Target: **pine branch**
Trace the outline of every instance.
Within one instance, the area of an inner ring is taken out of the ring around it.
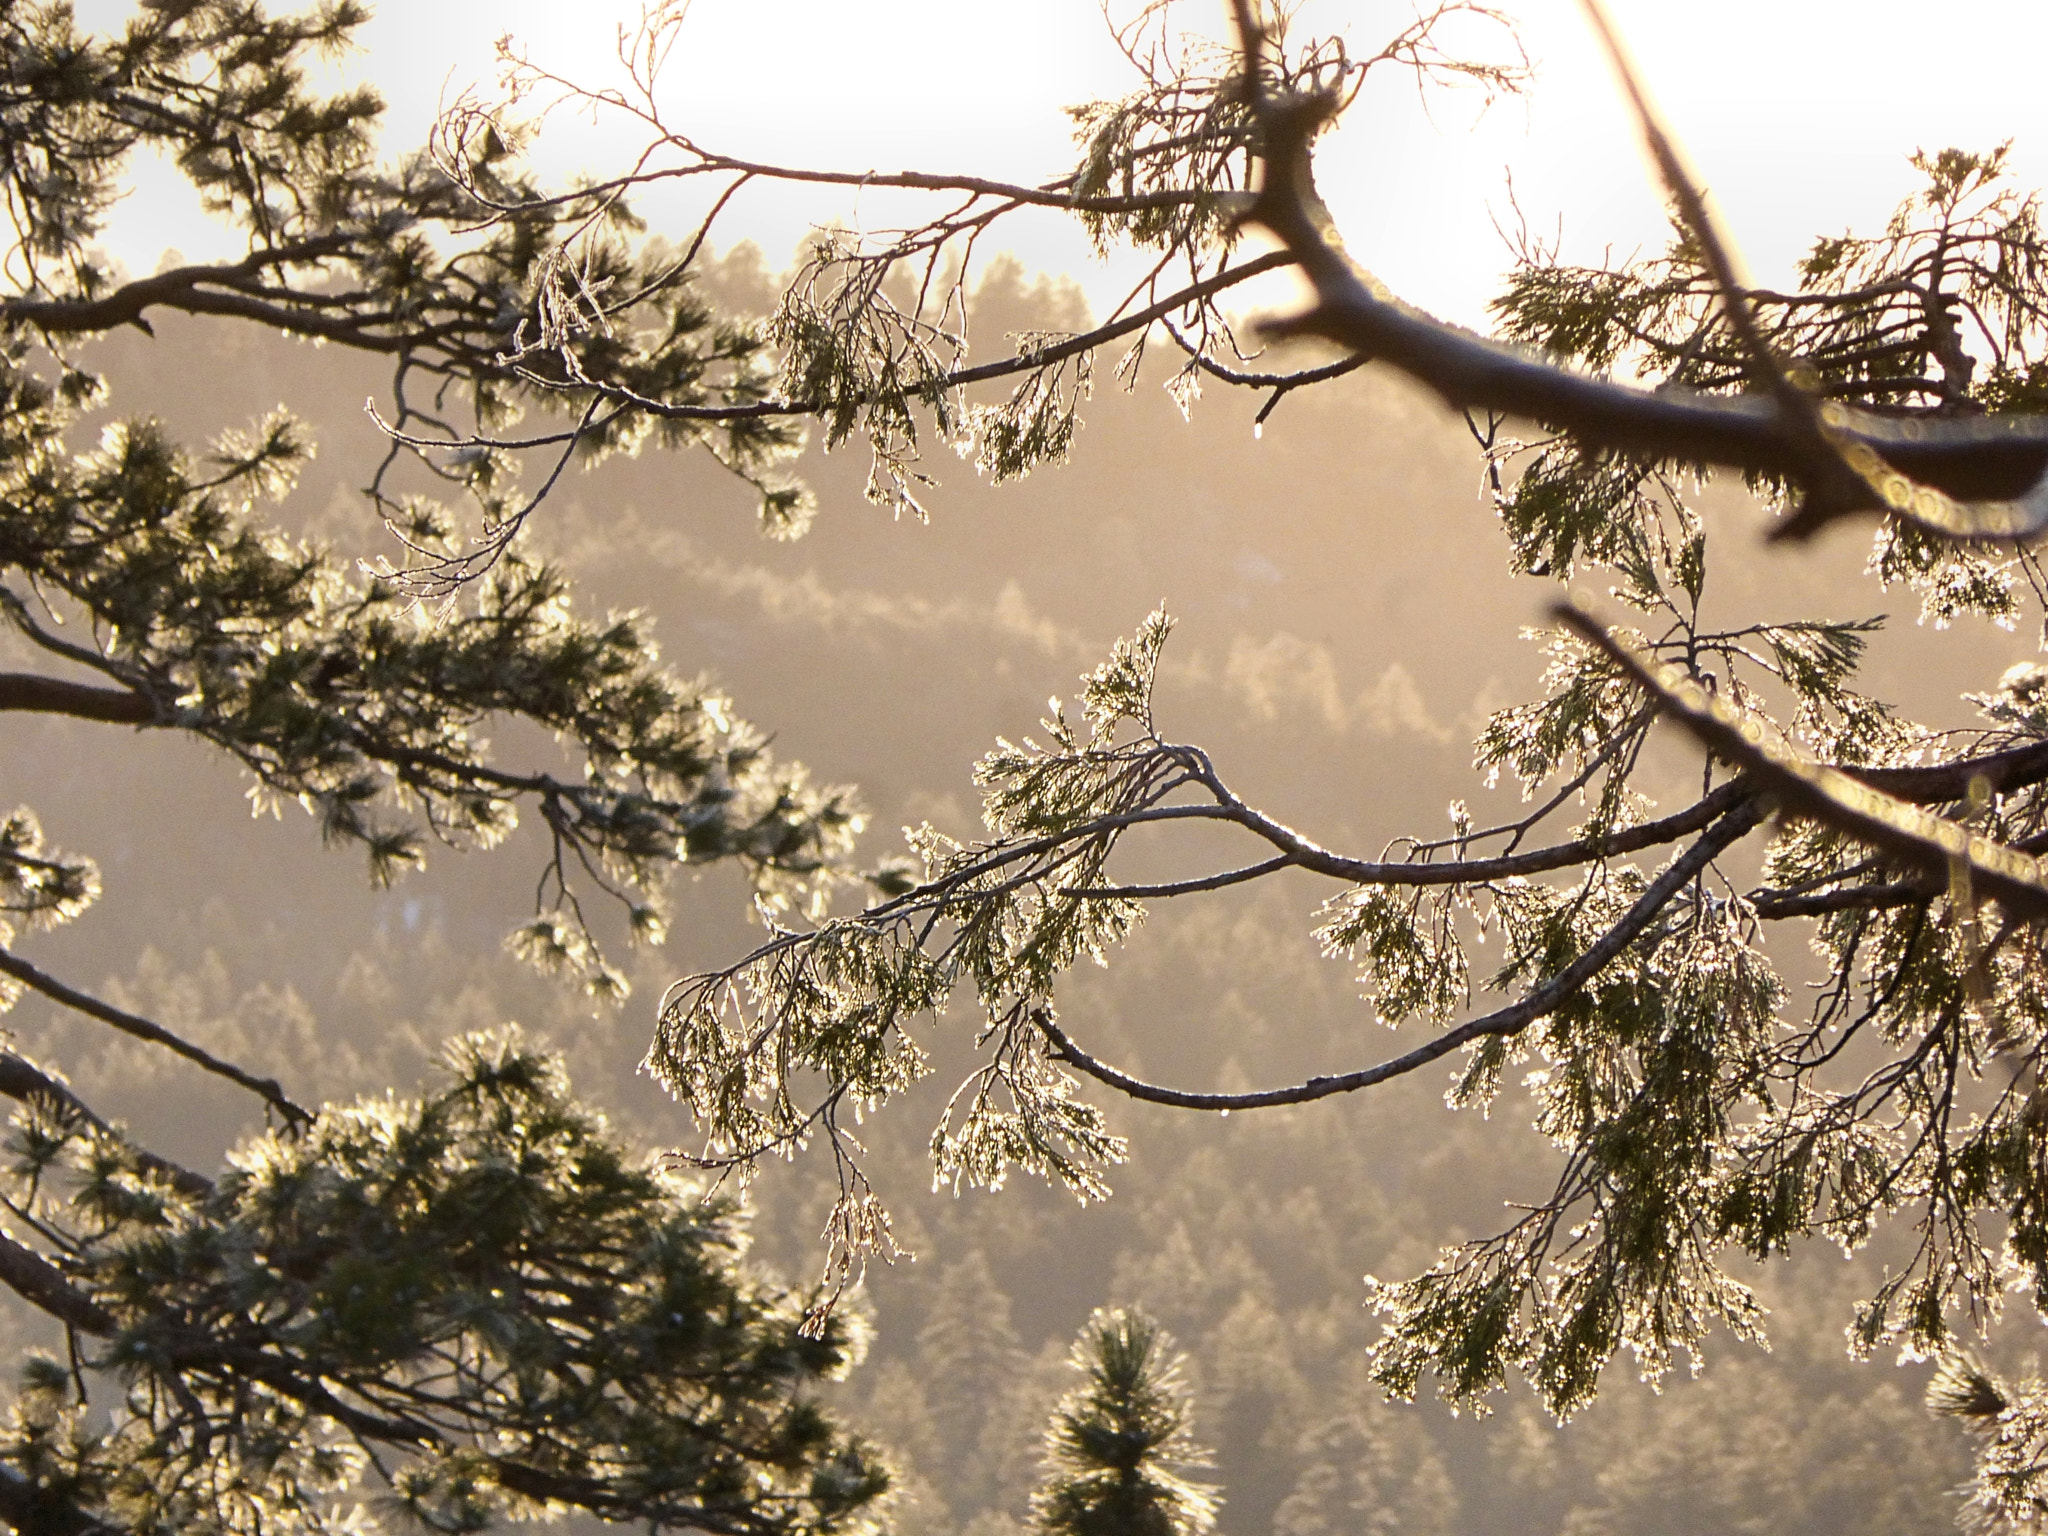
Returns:
[[[98,334],[130,323],[148,329],[144,316],[151,307],[193,311],[207,288],[243,289],[250,279],[277,267],[317,262],[347,250],[355,241],[351,235],[334,234],[256,250],[237,263],[180,266],[120,286],[94,298],[61,299],[24,296],[0,300],[0,326],[26,323],[50,335]]]
[[[1873,787],[1868,781],[1804,757],[1765,724],[1719,696],[1708,694],[1679,667],[1663,667],[1611,632],[1582,607],[1560,603],[1552,615],[1602,651],[1660,703],[1665,712],[1722,759],[1739,767],[1790,812],[1834,826],[1920,870],[1927,879],[1949,881],[1997,900],[2014,915],[2031,920],[2048,917],[2048,879],[2034,855],[2003,844]],[[1989,794],[2001,787],[1981,770],[1964,778],[1963,793],[1975,777]],[[2019,749],[2017,755],[2048,754],[2048,745]]]
[[[1842,911],[1869,911],[1928,902],[1940,895],[1943,888],[1919,880],[1843,887],[1821,892],[1790,894],[1767,891],[1752,893],[1748,900],[1757,917],[1769,920],[1821,916]]]
[[[1738,779],[1728,781],[1685,810],[1641,825],[1525,852],[1490,858],[1423,862],[1358,860],[1325,849],[1239,799],[1202,756],[1195,776],[1217,797],[1223,818],[1246,828],[1283,851],[1288,865],[1356,884],[1412,887],[1477,884],[1566,868],[1666,845],[1705,827],[1752,796],[1754,788]]]
[[[424,1419],[362,1409],[341,1398],[329,1382],[347,1389],[347,1373],[329,1378],[317,1365],[214,1334],[186,1331],[173,1334],[161,1349],[161,1371],[221,1375],[258,1382],[354,1434],[390,1445],[443,1448],[456,1444],[454,1437]],[[40,1256],[0,1231],[0,1282],[43,1312],[86,1335],[109,1340],[122,1332],[122,1322]],[[534,1500],[572,1502],[595,1512],[636,1508],[633,1495],[609,1493],[601,1480],[553,1470],[500,1454],[491,1457],[494,1473],[503,1486]],[[769,1528],[766,1523],[733,1518],[700,1506],[679,1505],[664,1509],[664,1515],[725,1536],[746,1536]]]
[[[1133,1098],[1174,1107],[1219,1111],[1285,1106],[1361,1090],[1408,1074],[1484,1037],[1515,1035],[1565,1003],[1640,936],[1671,899],[1729,847],[1753,830],[1765,818],[1765,808],[1755,799],[1744,800],[1674,862],[1644,892],[1621,919],[1566,968],[1515,1003],[1455,1027],[1397,1058],[1348,1073],[1315,1077],[1290,1087],[1241,1093],[1202,1093],[1163,1087],[1133,1077],[1089,1055],[1064,1034],[1046,1009],[1035,1010],[1030,1017],[1054,1047],[1055,1058]]]
[[[274,1079],[259,1078],[189,1042],[160,1025],[102,1001],[72,987],[8,951],[0,950],[0,974],[7,975],[61,1004],[111,1026],[135,1038],[164,1047],[205,1070],[245,1088],[263,1098],[289,1122],[302,1123],[311,1119],[310,1113],[292,1101]]]
[[[68,1087],[41,1068],[11,1050],[0,1050],[0,1094],[26,1104],[44,1098],[104,1133],[115,1134],[111,1126]],[[136,1149],[137,1162],[145,1169],[161,1176],[184,1194],[202,1198],[213,1191],[211,1180],[146,1150]]]
[[[132,690],[103,688],[32,674],[0,672],[0,711],[53,713],[98,722],[144,725],[158,722],[154,701]]]
[[[75,1503],[55,1496],[8,1467],[0,1466],[0,1518],[22,1536],[130,1536],[126,1528],[108,1523],[79,1508]]]
[[[1018,353],[983,364],[942,372],[925,381],[921,390],[939,393],[1029,373],[1087,353],[1133,334],[1250,279],[1293,264],[1295,257],[1285,252],[1267,252],[1188,285],[1142,309],[1048,347]],[[527,382],[564,392],[581,393],[587,391],[662,419],[726,422],[817,414],[835,403],[820,399],[766,400],[740,405],[673,404],[653,399],[597,377],[555,382],[530,377]],[[851,404],[870,403],[863,398]]]
[[[0,1231],[0,1282],[44,1313],[81,1332],[104,1338],[117,1331],[116,1319],[47,1260]]]
[[[1818,484],[1810,417],[1768,396],[1713,397],[1676,386],[1642,389],[1576,373],[1548,357],[1480,337],[1405,304],[1349,259],[1315,187],[1309,145],[1335,104],[1323,98],[1273,97],[1258,84],[1264,40],[1245,0],[1236,0],[1246,86],[1263,129],[1262,173],[1247,220],[1268,230],[1297,261],[1316,295],[1309,312],[1270,327],[1278,335],[1315,334],[1401,370],[1433,390],[1453,408],[1483,408],[1536,420],[1588,444],[1683,463],[1720,465],[1787,479],[1804,487],[1829,517],[1850,510],[1891,511],[1927,522],[1914,498],[1921,489],[1978,506],[1986,521],[1979,529],[1941,528],[1953,536],[2008,540],[2048,529],[2048,417],[1999,415],[1940,420],[1894,420],[1829,402],[1820,417],[1859,472]]]
[[[1662,846],[1699,831],[1761,791],[1746,777],[1731,778],[1686,809],[1639,825],[1515,854],[1437,861],[1372,861],[1347,856],[1324,847],[1244,802],[1223,782],[1197,748],[1170,748],[1196,762],[1195,776],[1217,798],[1217,809],[1204,814],[1242,826],[1282,850],[1277,857],[1235,870],[1154,885],[1064,887],[1061,894],[1095,899],[1164,898],[1218,889],[1293,867],[1355,884],[1408,887],[1469,886],[1578,866]],[[1925,805],[1955,802],[1968,797],[1972,780],[1982,780],[1995,792],[2008,792],[2048,780],[2048,742],[1938,764],[1897,767],[1843,767],[1832,770],[1905,802]],[[1065,836],[1078,839],[1135,822],[1129,817],[1103,819],[1079,825]],[[1014,845],[1006,853],[1025,851]]]

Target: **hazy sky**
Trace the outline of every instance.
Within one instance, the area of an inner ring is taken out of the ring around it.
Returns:
[[[1887,0],[1852,5],[1833,0],[1610,0],[1612,10],[1760,280],[1778,280],[1814,234],[1877,224],[1912,179],[1904,158],[1917,147],[1987,146],[2009,138],[2027,184],[2048,184],[2048,118],[2036,72],[2048,49],[2048,9],[2034,0],[1952,0],[1937,11]],[[1094,0],[696,0],[667,81],[671,121],[707,145],[745,156],[848,169],[954,168],[1021,179],[1056,175],[1069,159],[1062,104],[1124,90],[1127,78]],[[1322,182],[1354,252],[1405,297],[1443,314],[1473,322],[1506,257],[1492,220],[1508,218],[1507,174],[1531,226],[1550,235],[1562,215],[1565,254],[1590,259],[1659,242],[1661,204],[1575,0],[1506,0],[1540,72],[1533,96],[1479,113],[1477,97],[1445,93],[1425,105],[1391,73],[1323,154]],[[344,72],[373,80],[390,100],[390,145],[417,144],[443,91],[491,78],[493,40],[510,32],[559,70],[596,82],[614,76],[617,26],[640,15],[638,0],[420,0],[382,4]],[[110,231],[113,249],[132,268],[153,268],[166,246],[200,258],[221,244],[157,165]],[[769,191],[736,208],[729,230],[753,236],[779,261],[814,220],[886,216],[886,205]],[[1073,271],[1100,302],[1120,274],[1090,273],[1078,233],[1053,217],[1016,227],[1011,242],[1030,266]],[[1407,3],[1307,0],[1302,26],[1346,29],[1361,53],[1414,14]],[[613,166],[633,145],[563,122],[543,150],[543,164],[562,173]],[[1186,27],[1219,29],[1221,0],[1183,0]],[[80,14],[101,26],[131,9],[126,0],[81,0]]]

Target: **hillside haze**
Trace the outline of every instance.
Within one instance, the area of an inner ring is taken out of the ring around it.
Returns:
[[[569,478],[534,519],[533,543],[573,570],[585,606],[647,609],[673,668],[706,674],[820,779],[857,783],[873,816],[863,858],[895,852],[905,822],[976,832],[971,764],[999,735],[1020,736],[1162,598],[1178,619],[1157,701],[1163,732],[1205,746],[1240,794],[1327,845],[1370,856],[1399,835],[1443,836],[1454,798],[1485,824],[1514,812],[1513,787],[1488,790],[1470,769],[1471,739],[1489,709],[1534,695],[1540,657],[1518,634],[1557,593],[1557,583],[1512,579],[1465,423],[1372,369],[1288,399],[1255,437],[1252,399],[1210,395],[1185,419],[1154,376],[1096,392],[1070,463],[996,489],[941,450],[928,525],[865,504],[863,453],[805,456],[822,511],[808,539],[777,545],[756,534],[747,491],[701,455],[614,459]],[[1945,1528],[1967,1461],[1961,1441],[1918,1407],[1923,1372],[1846,1362],[1840,1330],[1867,1274],[1816,1252],[1758,1279],[1778,1314],[1772,1356],[1723,1343],[1706,1374],[1655,1397],[1621,1380],[1578,1424],[1558,1431],[1516,1393],[1486,1422],[1378,1403],[1363,1378],[1374,1328],[1360,1277],[1411,1272],[1449,1243],[1500,1225],[1503,1199],[1541,1197],[1551,1154],[1506,1096],[1490,1120],[1442,1108],[1443,1073],[1366,1095],[1226,1121],[1109,1103],[1135,1154],[1105,1206],[1014,1183],[999,1194],[932,1192],[923,1147],[973,1025],[961,1017],[939,1032],[931,1089],[869,1124],[874,1176],[915,1256],[869,1276],[876,1346],[844,1393],[850,1409],[906,1458],[904,1530],[1002,1536],[1020,1523],[1068,1339],[1097,1304],[1145,1305],[1192,1351],[1200,1436],[1216,1447],[1226,1532],[1664,1532],[1758,1527],[1865,1533]],[[670,944],[633,955],[634,997],[600,1015],[504,955],[501,936],[527,914],[542,853],[529,828],[488,859],[447,855],[380,893],[297,812],[252,820],[236,773],[189,742],[17,715],[5,749],[10,795],[37,807],[54,840],[102,862],[108,894],[83,923],[23,944],[30,958],[280,1079],[302,1101],[412,1083],[447,1034],[516,1017],[567,1049],[577,1082],[650,1147],[689,1143],[688,1118],[636,1071],[661,990],[683,972],[736,959],[755,939],[736,875],[680,876]],[[1112,968],[1075,979],[1062,1018],[1092,1050],[1146,1077],[1189,1087],[1266,1086],[1391,1055],[1394,1041],[1309,934],[1325,887],[1300,877],[1159,909]],[[321,451],[280,515],[287,527],[365,560],[395,551],[357,494],[383,445],[363,408],[389,381],[363,359],[233,326],[168,318],[97,345],[115,416],[155,415],[192,446],[284,403],[314,427]],[[1861,573],[1867,529],[1793,556],[1764,552],[1747,502],[1713,491],[1718,550],[1709,603],[1770,616],[1896,614],[1872,661],[1878,689],[1940,724],[2035,640],[1986,628],[1948,648],[1958,674],[1932,677],[1908,664],[1913,615]],[[256,1120],[230,1089],[24,1000],[10,1021],[28,1054],[62,1064],[85,1097],[168,1153],[206,1166]],[[815,1268],[829,1171],[800,1160],[759,1180],[759,1251],[791,1274]],[[978,290],[976,334],[1067,328],[1082,318],[1072,289],[998,265]],[[1229,845],[1158,838],[1133,868],[1188,873]],[[765,301],[762,261],[742,248],[714,279],[732,297]],[[1690,750],[1665,740],[1646,784],[1697,774]]]

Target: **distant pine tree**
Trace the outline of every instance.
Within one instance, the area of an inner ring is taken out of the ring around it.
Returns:
[[[1103,1308],[1093,1315],[1075,1343],[1070,1360],[1089,1380],[1062,1400],[1047,1427],[1046,1477],[1032,1501],[1033,1525],[1042,1536],[1198,1536],[1212,1529],[1221,1499],[1218,1488],[1183,1477],[1185,1470],[1210,1465],[1208,1454],[1189,1433],[1193,1397],[1183,1378],[1183,1359],[1169,1335],[1141,1311]]]

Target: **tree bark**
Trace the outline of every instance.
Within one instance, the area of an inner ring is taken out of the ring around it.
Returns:
[[[127,689],[104,688],[25,673],[0,673],[0,711],[45,712],[110,723],[149,724],[158,717],[154,702],[143,695]]]

